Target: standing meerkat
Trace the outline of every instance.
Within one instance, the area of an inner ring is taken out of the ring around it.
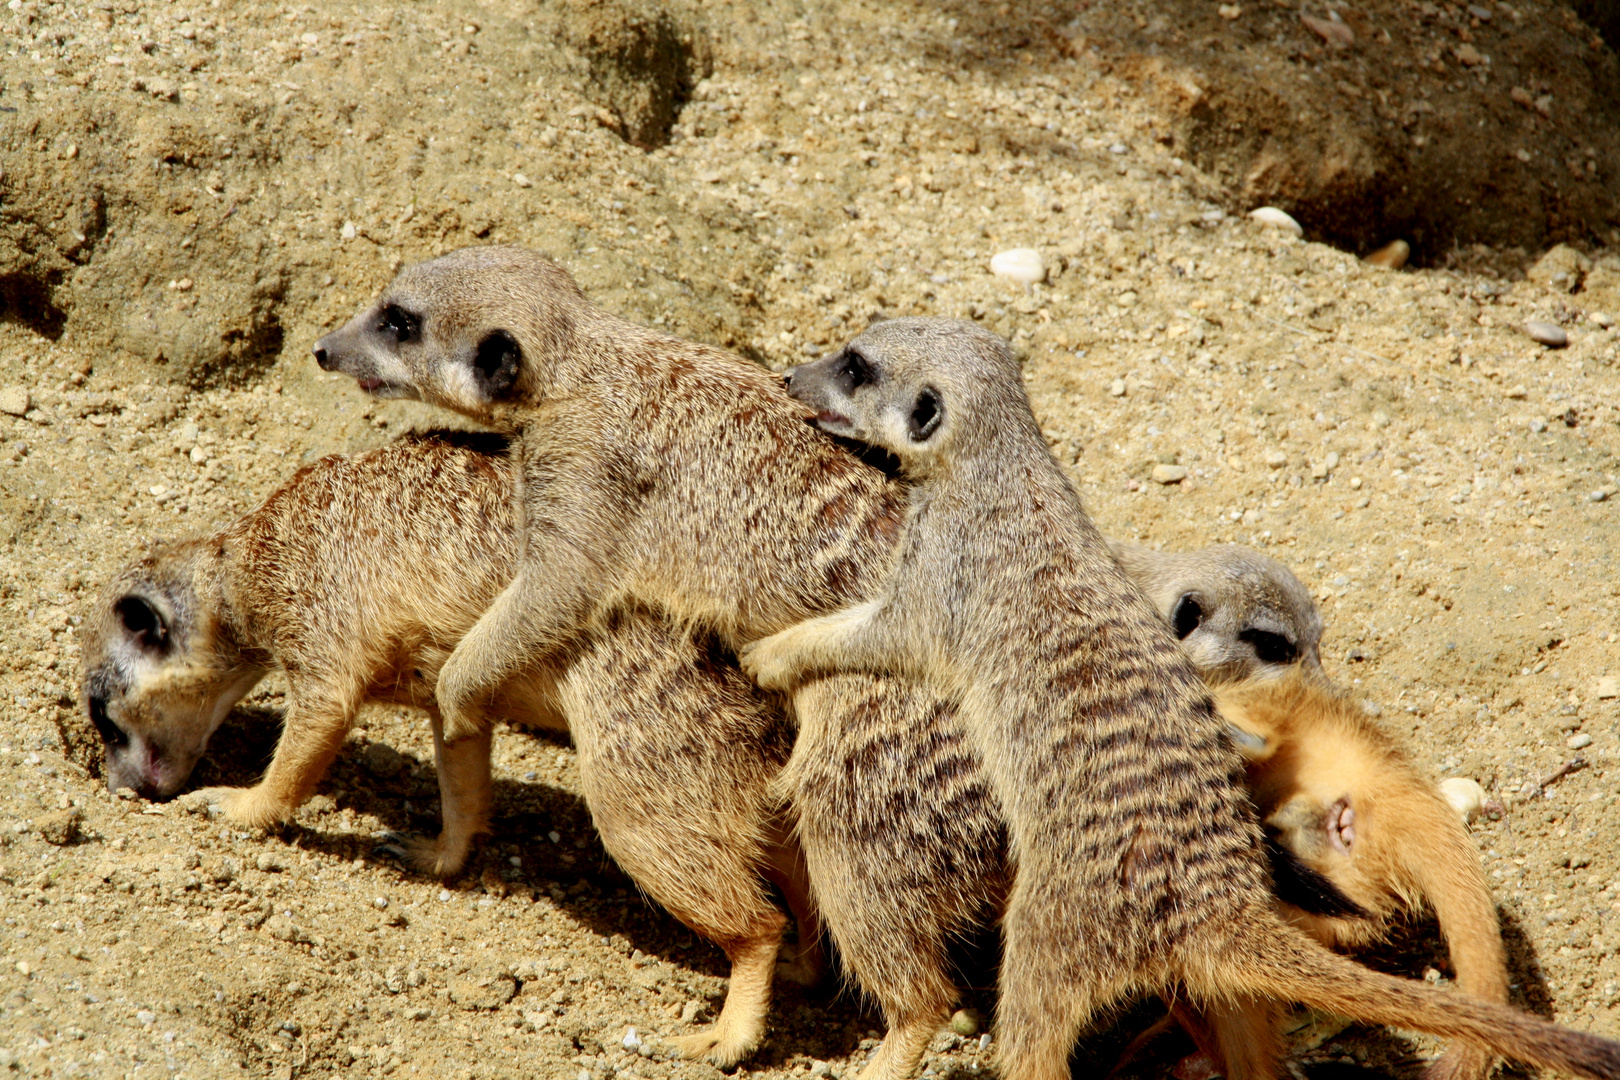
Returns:
[[[832,357],[787,372],[790,392],[811,407],[824,430],[893,452],[912,488],[896,571],[873,598],[751,644],[741,659],[763,686],[786,689],[817,673],[854,670],[922,676],[955,701],[1007,821],[1013,880],[1005,910],[998,1045],[1005,1075],[1027,1080],[1067,1077],[1069,1050],[1086,1022],[1128,995],[1179,985],[1252,1031],[1266,1031],[1270,999],[1295,999],[1351,1017],[1456,1037],[1526,1060],[1593,1077],[1620,1077],[1620,1044],[1562,1028],[1501,1006],[1370,971],[1332,953],[1281,920],[1273,908],[1260,835],[1241,783],[1241,766],[1205,689],[1168,630],[1126,578],[1045,445],[1007,344],[970,323],[903,318],[879,324]],[[1274,1046],[1223,1040],[1233,1077],[1273,1075]]]
[[[1319,647],[1323,629],[1322,617],[1308,590],[1284,564],[1251,548],[1233,544],[1215,545],[1189,552],[1161,552],[1109,538],[1108,547],[1163,620],[1170,625],[1185,652],[1207,681],[1217,682],[1283,674],[1297,664],[1314,674],[1321,675]]]
[[[231,821],[263,826],[290,817],[328,769],[363,702],[421,706],[432,720],[445,826],[438,839],[409,845],[408,860],[421,871],[447,877],[459,871],[490,810],[490,733],[446,743],[432,694],[435,677],[451,649],[511,578],[516,560],[512,467],[498,436],[440,433],[408,437],[352,458],[330,456],[300,471],[258,508],[211,536],[165,545],[127,566],[99,595],[85,621],[83,692],[86,712],[103,738],[107,783],[161,799],[179,790],[229,709],[273,668],[286,672],[290,703],[273,760],[259,785],[211,791]],[[779,885],[800,919],[802,943],[817,935],[800,858],[775,817],[769,784],[787,757],[790,735],[779,709],[762,699],[726,652],[638,608],[610,612],[591,635],[579,635],[565,664],[522,667],[480,704],[488,717],[570,731],[578,752],[583,793],[607,851],[646,893],[694,931],[724,948],[733,965],[728,995],[715,1026],[671,1040],[683,1054],[730,1066],[759,1044],[785,919],[766,894],[761,875]]]

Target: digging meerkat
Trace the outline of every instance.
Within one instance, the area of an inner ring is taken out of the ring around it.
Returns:
[[[1280,675],[1297,665],[1321,675],[1319,648],[1323,629],[1322,617],[1308,590],[1284,564],[1251,548],[1233,544],[1215,545],[1189,552],[1163,552],[1108,538],[1107,544],[1129,577],[1140,587],[1163,620],[1168,623],[1196,668],[1209,682],[1240,680],[1261,675]]]
[[[208,791],[234,822],[262,826],[292,816],[334,760],[361,704],[370,701],[422,707],[432,719],[444,821],[440,837],[408,846],[409,860],[421,871],[447,877],[460,869],[490,810],[490,732],[446,743],[432,694],[435,676],[457,641],[510,581],[516,561],[512,466],[498,436],[441,433],[408,437],[354,458],[328,457],[300,471],[259,507],[211,536],[161,546],[119,572],[87,612],[83,649],[85,710],[104,740],[107,783],[161,799],[179,790],[228,710],[273,668],[287,673],[290,705],[272,763],[258,786]],[[479,704],[485,716],[570,731],[576,746],[583,792],[605,848],[646,893],[697,933],[721,946],[733,964],[727,998],[715,1026],[671,1041],[685,1055],[733,1065],[761,1040],[785,918],[767,896],[762,875],[779,885],[799,918],[803,943],[818,933],[796,849],[774,816],[768,786],[787,756],[791,736],[779,709],[762,699],[722,649],[628,607],[606,615],[590,635],[577,635],[566,664],[521,667]]]
[[[1049,451],[1030,410],[1018,367],[1005,343],[970,323],[900,318],[879,324],[837,354],[787,372],[788,391],[811,407],[824,430],[892,452],[912,485],[896,570],[872,598],[749,645],[742,662],[766,687],[789,689],[808,676],[849,670],[920,676],[953,700],[1006,817],[1013,877],[1005,909],[998,1046],[1005,1075],[1027,1080],[1059,1080],[1078,1032],[1094,1016],[1130,994],[1179,986],[1249,1032],[1269,1031],[1270,1000],[1297,1000],[1354,1018],[1458,1038],[1519,1059],[1594,1077],[1620,1077],[1620,1043],[1564,1029],[1497,1004],[1374,973],[1330,952],[1279,917],[1272,905],[1260,834],[1241,782],[1241,763],[1201,681],[1167,629],[1123,574]],[[1217,1029],[1232,1077],[1275,1075],[1275,1045]]]

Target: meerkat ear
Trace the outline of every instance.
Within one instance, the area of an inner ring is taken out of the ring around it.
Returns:
[[[483,390],[488,399],[495,400],[504,396],[516,382],[522,358],[521,349],[516,339],[506,330],[495,330],[486,335],[478,344],[473,362],[473,366]]]
[[[932,388],[924,388],[917,396],[908,420],[908,434],[913,442],[922,442],[927,440],[938,428],[943,419],[944,407],[942,399],[938,392]]]
[[[1205,614],[1200,604],[1191,592],[1180,597],[1172,611],[1171,622],[1178,640],[1187,638],[1202,623]]]
[[[115,609],[125,629],[141,648],[161,650],[167,647],[169,636],[169,629],[161,613],[151,604],[141,597],[131,594],[123,597],[116,602]]]

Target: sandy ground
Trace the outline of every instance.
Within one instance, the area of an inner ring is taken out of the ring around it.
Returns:
[[[1519,1000],[1570,1024],[1620,1037],[1620,849],[1617,822],[1620,260],[1609,46],[1559,6],[1390,5],[1341,10],[1355,43],[1336,47],[1289,8],[1255,3],[1061,10],[987,5],[718,5],[698,13],[631,4],[365,6],[26,3],[0,11],[0,545],[0,1069],[50,1076],[375,1076],[706,1077],[713,1068],[664,1059],[660,1040],[708,1020],[723,992],[724,957],[642,900],[592,836],[568,745],[515,731],[497,740],[498,832],[464,880],[444,889],[373,853],[379,832],[436,828],[431,743],[421,716],[374,710],[297,824],[262,836],[106,792],[78,701],[78,627],[93,590],[149,538],[205,530],[254,505],[305,460],[372,446],[436,416],[417,406],[375,403],[311,362],[309,344],[370,297],[399,265],[471,242],[520,242],[553,251],[608,308],[784,366],[852,336],[875,315],[930,313],[978,319],[1021,348],[1037,413],[1104,531],[1164,547],[1250,542],[1292,565],[1323,604],[1329,672],[1367,698],[1434,776],[1474,776],[1509,807],[1474,830],[1509,934]],[[852,1075],[881,1026],[848,992],[782,987],[767,1043],[743,1070],[763,1076]],[[282,698],[272,682],[227,721],[196,783],[246,783],[272,748]],[[1346,1062],[1413,1076],[1434,1043],[1353,1028],[1301,1049],[1313,1069]],[[1415,976],[1445,967],[1432,926],[1419,925],[1372,961]],[[967,1078],[989,1067],[978,1036],[940,1035],[928,1071]],[[1024,245],[1042,252],[1048,278],[1028,289],[989,274],[992,254]],[[1154,1012],[1145,1005],[1080,1048],[1092,1070]],[[1262,196],[1296,211],[1310,240],[1244,217]],[[1356,256],[1400,237],[1422,269],[1378,270]],[[1299,109],[1254,138],[1213,137],[1261,125],[1268,92]],[[1568,347],[1546,348],[1522,329],[1532,319],[1557,325]],[[1164,1075],[1185,1047],[1171,1040],[1138,1073]],[[1576,758],[1585,763],[1532,798],[1536,783]],[[1154,482],[1154,465],[1184,466],[1179,483]],[[982,985],[963,1000],[988,1014],[994,1002]]]

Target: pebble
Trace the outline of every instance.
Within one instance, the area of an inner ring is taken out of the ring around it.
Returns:
[[[469,1011],[497,1009],[511,1001],[517,992],[516,981],[504,968],[455,976],[448,980],[449,995],[452,1001]],[[625,1038],[634,1036],[633,1028]]]
[[[1126,385],[1123,379],[1115,379],[1109,385],[1108,391],[1111,396],[1116,397],[1122,397],[1126,395],[1127,390]]]
[[[1250,211],[1248,217],[1260,223],[1276,227],[1297,236],[1303,236],[1302,226],[1290,215],[1281,209],[1270,206],[1263,206]]]
[[[1177,484],[1184,480],[1188,474],[1188,470],[1185,466],[1172,464],[1157,464],[1152,468],[1151,476],[1152,480],[1162,485]]]
[[[1405,266],[1410,256],[1410,245],[1404,240],[1397,239],[1366,256],[1362,261],[1371,266],[1394,270],[1398,270]]]
[[[1620,697],[1620,677],[1614,676],[1603,676],[1596,679],[1593,684],[1593,696],[1599,699],[1612,699]]]
[[[979,1034],[983,1025],[982,1015],[975,1009],[965,1008],[956,1011],[950,1018],[950,1026],[952,1031],[965,1038],[974,1036]]]
[[[1265,465],[1269,468],[1275,469],[1284,467],[1287,463],[1288,459],[1286,454],[1279,450],[1269,450],[1264,453],[1263,458]]]
[[[1574,735],[1569,738],[1566,744],[1571,750],[1579,750],[1591,746],[1593,742],[1593,737],[1589,734],[1583,732]]]
[[[27,389],[19,387],[7,387],[0,390],[0,413],[16,416],[23,416],[29,411],[31,404],[31,398]]]
[[[1607,500],[1616,493],[1616,489],[1605,486],[1596,489],[1590,492],[1588,497],[1591,502],[1603,502]]]
[[[340,232],[340,236],[345,240],[350,240],[355,239],[358,234],[357,229],[352,221],[347,221],[343,223]]]
[[[1439,785],[1440,793],[1453,808],[1467,821],[1472,821],[1481,811],[1488,797],[1482,786],[1474,779],[1462,777],[1453,777],[1442,781]]]
[[[1474,67],[1484,62],[1486,57],[1470,44],[1465,43],[1455,48],[1455,56],[1460,63],[1468,67]]]
[[[1552,323],[1538,320],[1532,320],[1524,324],[1524,332],[1533,340],[1545,346],[1552,348],[1562,348],[1568,344],[1568,336],[1564,329]]]
[[[1045,277],[1046,269],[1042,257],[1036,250],[1028,248],[1016,248],[998,253],[991,258],[990,267],[994,275],[1007,278],[1028,285],[1040,281]]]
[[[1354,32],[1348,25],[1336,19],[1321,19],[1301,14],[1301,21],[1328,44],[1342,48],[1353,46],[1355,42]]]
[[[638,1049],[641,1045],[641,1041],[634,1026],[629,1026],[621,1042],[625,1048],[633,1051]]]
[[[43,840],[55,846],[65,846],[73,843],[79,838],[81,815],[77,809],[67,809],[44,815],[34,820],[33,825],[34,829]]]
[[[259,855],[255,863],[257,869],[263,872],[278,873],[285,870],[285,863],[279,856],[272,853],[267,852]]]
[[[520,172],[513,174],[512,179],[513,184],[520,188],[527,188],[532,187],[532,181],[524,174]]]

